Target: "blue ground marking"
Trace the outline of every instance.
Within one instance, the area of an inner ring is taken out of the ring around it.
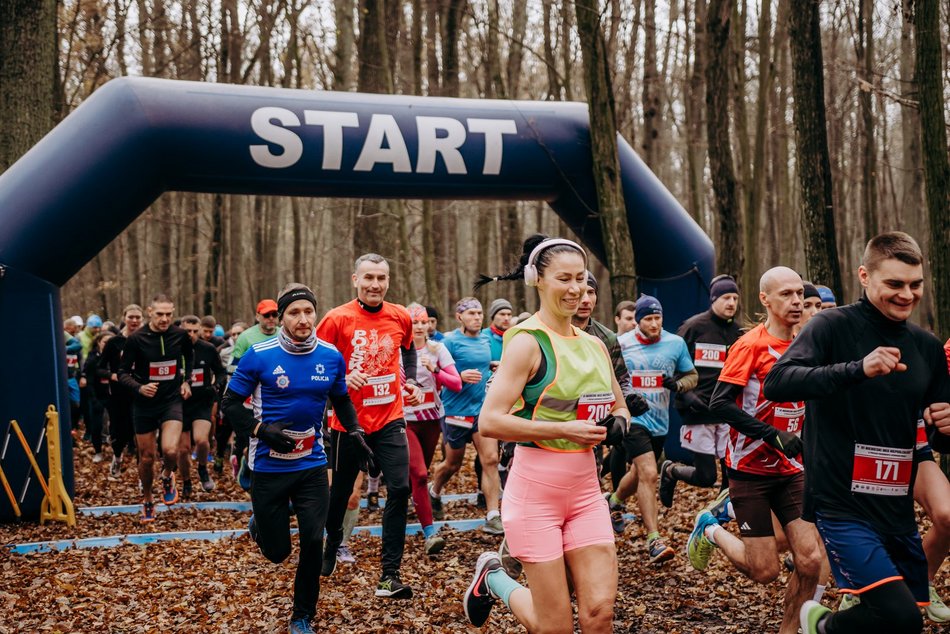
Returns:
[[[73,549],[112,548],[124,545],[144,545],[161,541],[186,540],[216,541],[225,538],[239,537],[247,532],[244,528],[230,530],[148,533],[40,542],[7,545],[8,549],[15,554],[43,553]],[[484,519],[467,519],[435,522],[436,527],[449,527],[459,531],[468,531],[477,529],[484,524]],[[382,529],[380,525],[355,527],[354,533],[367,533],[372,536],[381,536]],[[413,535],[422,532],[421,524],[407,524],[406,535]],[[292,529],[291,534],[297,533],[297,529]]]
[[[240,502],[191,502],[179,503],[170,508],[162,504],[156,504],[155,511],[159,513],[175,509],[220,510],[230,510],[244,512],[251,512],[251,501]],[[139,514],[141,510],[141,503],[131,505],[124,505],[93,507],[82,507],[76,510],[83,515],[98,516],[112,514]],[[475,504],[476,494],[447,494],[442,496],[443,502],[464,501]],[[385,498],[379,497],[379,503],[381,508],[385,506]],[[360,500],[360,508],[366,508],[366,498]]]

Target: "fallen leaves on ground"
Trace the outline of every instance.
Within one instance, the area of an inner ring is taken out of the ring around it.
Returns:
[[[285,632],[291,608],[296,551],[279,566],[267,561],[247,536],[213,542],[182,541],[25,555],[0,554],[0,634],[20,632]],[[660,568],[646,562],[643,524],[633,523],[617,541],[620,566],[620,581],[615,613],[615,631],[643,634],[777,632],[786,577],[765,587],[741,577],[718,552],[706,573],[692,571],[683,552],[695,509],[708,499],[710,492],[681,486],[673,509],[660,511],[661,530],[677,550],[677,558]],[[436,558],[425,557],[421,535],[407,538],[402,576],[414,589],[416,598],[406,601],[379,599],[372,595],[378,580],[380,539],[363,535],[354,536],[351,545],[358,563],[338,566],[333,576],[323,581],[315,629],[329,633],[477,632],[467,624],[461,606],[461,597],[470,580],[475,560],[482,551],[497,548],[500,539],[478,532],[443,531],[449,546]],[[181,508],[159,514],[156,523],[142,527],[134,514],[78,518],[78,526],[14,524],[0,526],[0,538],[5,543],[157,531],[245,528],[248,514],[229,511],[194,511]],[[100,503],[135,503],[138,497],[134,474],[127,471],[119,482],[102,486],[109,463],[92,464],[85,452],[76,455],[77,496]],[[508,610],[499,602],[484,630],[495,632],[522,631]],[[198,494],[197,499],[248,499],[225,473],[213,494]],[[449,518],[479,517],[482,513],[466,502],[446,504]],[[448,492],[474,490],[470,461]],[[937,579],[938,591],[950,597],[949,578],[944,571]],[[378,522],[378,513],[362,514],[360,524]],[[836,592],[829,589],[824,603],[834,605]],[[924,631],[935,634],[942,629],[928,622]],[[109,490],[117,499],[106,499]]]

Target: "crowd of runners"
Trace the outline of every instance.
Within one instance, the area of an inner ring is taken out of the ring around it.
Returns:
[[[440,333],[439,312],[428,306],[387,302],[390,265],[376,253],[357,258],[352,276],[356,299],[327,311],[309,287],[295,282],[256,304],[256,324],[233,323],[227,331],[211,317],[176,316],[174,300],[159,293],[144,307],[129,304],[115,324],[94,315],[64,321],[74,436],[92,442],[96,464],[105,461],[104,420],[108,419],[109,478],[136,464],[141,485],[143,522],[155,521],[154,476],[159,473],[160,502],[169,506],[212,490],[227,468],[253,500],[248,532],[268,560],[281,563],[291,554],[290,517],[296,515],[300,546],[289,631],[311,633],[322,579],[355,559],[346,544],[358,520],[364,484],[369,508],[383,510],[378,597],[411,599],[414,590],[400,579],[410,498],[432,558],[451,545],[437,522],[452,518],[441,498],[447,482],[461,469],[467,445],[475,447],[479,505],[485,515],[481,530],[498,538],[498,549],[480,555],[462,604],[470,623],[481,627],[500,600],[531,633],[573,631],[573,599],[582,632],[612,632],[618,580],[616,546],[631,519],[632,497],[646,533],[643,558],[657,567],[682,556],[699,572],[717,555],[753,581],[767,585],[788,571],[780,633],[920,632],[924,619],[950,623],[950,611],[933,588],[934,578],[950,548],[950,484],[930,451],[950,452],[950,346],[907,320],[924,293],[923,255],[912,237],[893,231],[870,240],[858,269],[862,296],[839,308],[830,289],[804,281],[794,270],[777,265],[760,279],[758,323],[742,324],[737,281],[723,274],[710,282],[710,309],[686,320],[675,334],[665,329],[662,302],[646,294],[617,305],[612,328],[593,319],[599,292],[584,249],[570,240],[531,236],[514,271],[478,280],[504,296],[504,283],[519,281],[537,290],[540,310],[521,314],[503,297],[485,307],[474,297],[461,297],[454,306],[455,328]],[[710,490],[680,555],[670,538],[676,526],[660,526],[659,506],[673,507],[678,483]],[[679,443],[692,457],[690,466],[664,458],[672,408],[680,416]],[[833,613],[819,602],[831,581],[844,598]],[[930,517],[931,528],[920,538],[914,502]]]

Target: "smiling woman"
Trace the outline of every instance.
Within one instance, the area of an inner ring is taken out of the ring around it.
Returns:
[[[482,276],[477,287],[491,281],[523,278],[527,285],[537,288],[541,306],[539,312],[505,332],[503,356],[481,411],[480,423],[483,436],[518,442],[502,504],[502,519],[511,556],[521,561],[531,589],[527,589],[508,576],[497,552],[482,553],[476,565],[474,577],[463,599],[468,620],[478,627],[485,623],[497,598],[502,600],[529,631],[560,631],[573,623],[568,572],[577,596],[579,623],[584,632],[611,632],[617,585],[617,558],[607,505],[601,494],[592,448],[626,425],[629,415],[604,344],[571,324],[587,288],[587,254],[579,245],[568,240],[532,236],[525,242],[520,266],[509,274],[493,277]]]

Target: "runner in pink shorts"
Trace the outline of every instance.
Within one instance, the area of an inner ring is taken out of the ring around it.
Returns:
[[[538,313],[505,332],[502,360],[488,390],[479,420],[480,432],[487,437],[517,442],[513,469],[508,478],[501,509],[509,552],[522,562],[530,590],[507,575],[496,552],[484,552],[478,559],[473,580],[465,594],[464,607],[468,619],[479,628],[486,622],[497,599],[501,599],[529,631],[573,632],[570,578],[577,598],[579,622],[582,632],[611,632],[617,584],[617,558],[607,505],[602,496],[592,447],[624,433],[629,415],[604,344],[570,324],[587,287],[586,252],[571,241],[533,236],[525,242],[520,266],[511,273],[482,281],[523,278],[528,286],[537,286],[541,307]]]

